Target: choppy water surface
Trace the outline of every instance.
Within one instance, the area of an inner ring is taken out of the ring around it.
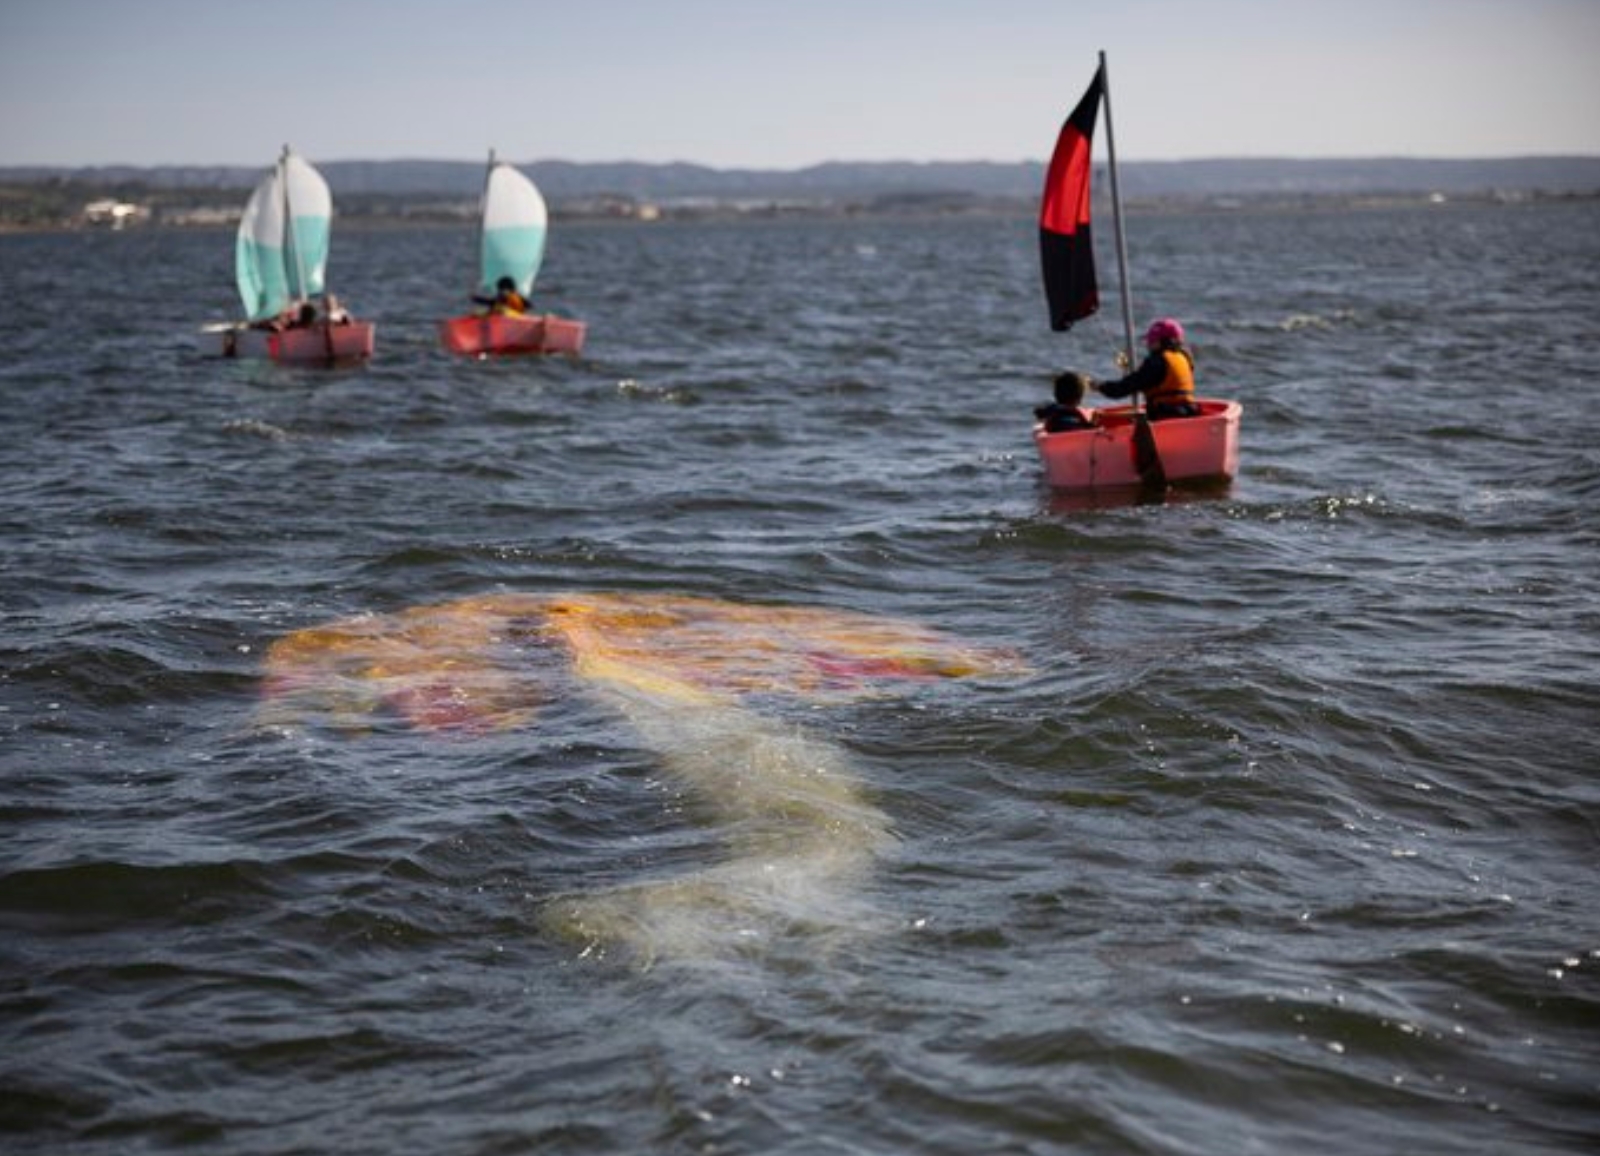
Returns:
[[[542,296],[591,324],[582,361],[451,361],[430,328],[462,300],[470,239],[454,231],[335,231],[333,288],[380,327],[371,367],[332,373],[203,360],[193,331],[231,313],[231,238],[219,232],[0,237],[5,282],[0,600],[0,1146],[19,1152],[1444,1153],[1588,1151],[1600,1138],[1600,737],[1600,410],[1588,395],[1600,294],[1600,211],[1590,204],[1133,218],[1129,225],[1137,315],[1176,314],[1191,328],[1206,392],[1244,402],[1242,474],[1227,492],[1156,503],[1072,500],[1044,491],[1026,427],[1056,367],[1109,373],[1117,310],[1064,336],[1046,333],[1030,220],[558,227]],[[413,606],[519,597],[716,608],[689,659],[650,624],[580,635],[541,609],[488,676],[537,662],[536,696],[487,727],[437,726],[364,695],[371,669],[284,712],[266,700],[274,644],[341,620],[397,624]],[[1004,659],[926,667],[841,659],[868,620]],[[777,615],[846,616],[775,634]]]

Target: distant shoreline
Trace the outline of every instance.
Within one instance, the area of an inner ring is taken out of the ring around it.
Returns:
[[[551,201],[550,210],[553,222],[653,227],[699,222],[762,222],[788,220],[843,220],[1027,218],[1038,210],[1033,198],[910,193],[846,201],[828,198],[779,200],[694,198],[683,201],[641,202],[619,197]],[[169,230],[232,232],[249,190],[172,191],[124,184],[104,187],[74,183],[55,187],[45,196],[36,187],[0,184],[0,234]],[[1356,212],[1404,208],[1507,207],[1600,200],[1599,189],[1590,192],[1392,193],[1319,193],[1151,196],[1126,198],[1124,207],[1130,215],[1177,214],[1267,214]],[[475,220],[476,202],[374,195],[341,196],[335,215],[342,228],[463,228]],[[116,205],[127,211],[122,216],[111,215]]]
[[[1008,215],[1034,212],[1044,177],[1043,162],[835,162],[794,170],[718,169],[696,164],[580,163],[546,160],[517,165],[542,191],[556,220],[626,221],[755,220],[772,218]],[[1122,163],[1119,186],[1129,212],[1330,210],[1421,203],[1507,203],[1600,196],[1600,156],[1529,156],[1493,159],[1352,158],[1343,160],[1237,159]],[[100,166],[94,167],[0,166],[0,229],[167,226],[206,227],[234,223],[266,166]],[[317,161],[346,224],[470,223],[477,215],[484,169],[478,161]],[[1096,192],[1103,198],[1110,186],[1102,166],[1096,173]]]

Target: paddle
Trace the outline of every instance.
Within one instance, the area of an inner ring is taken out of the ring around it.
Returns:
[[[329,366],[335,365],[336,360],[335,345],[333,331],[333,322],[330,296],[325,293],[323,301],[323,314],[322,321],[326,361]]]

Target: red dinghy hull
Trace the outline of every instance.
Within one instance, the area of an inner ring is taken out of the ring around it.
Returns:
[[[441,322],[440,333],[443,346],[452,353],[475,355],[498,354],[563,354],[576,357],[581,352],[586,332],[585,323],[550,314],[534,315],[512,315],[492,314],[457,317]]]
[[[1141,482],[1134,435],[1134,407],[1120,406],[1088,411],[1098,419],[1094,429],[1048,433],[1038,424],[1033,431],[1048,485],[1055,489],[1080,490],[1140,486]],[[1149,423],[1167,481],[1195,484],[1228,482],[1238,471],[1238,431],[1242,405],[1231,400],[1197,399],[1202,414],[1188,418],[1171,418]]]
[[[355,321],[345,324],[318,323],[308,327],[275,331],[245,326],[234,326],[213,331],[217,344],[214,353],[224,357],[268,359],[283,364],[322,365],[362,361],[372,357],[375,343],[375,324],[370,322]]]

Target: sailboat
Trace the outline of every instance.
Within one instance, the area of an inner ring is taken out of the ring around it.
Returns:
[[[1032,432],[1049,487],[1067,490],[1132,487],[1165,489],[1168,483],[1216,483],[1230,481],[1238,470],[1238,431],[1242,406],[1231,399],[1196,398],[1199,415],[1151,421],[1139,404],[1090,409],[1091,428],[1051,433],[1037,423]],[[1127,361],[1134,363],[1133,324],[1105,53],[1100,52],[1098,72],[1061,129],[1048,171],[1040,214],[1041,258],[1052,329],[1059,332],[1098,310],[1099,300],[1091,233],[1090,190],[1092,138],[1102,99],[1106,108],[1106,126]]]
[[[491,149],[482,199],[478,243],[478,285],[473,299],[486,306],[483,312],[448,319],[440,324],[441,341],[450,352],[475,355],[530,353],[561,353],[575,356],[581,352],[586,330],[585,323],[551,313],[537,314],[490,303],[497,295],[497,287],[508,281],[524,302],[528,298],[543,259],[548,229],[548,215],[545,200],[533,182],[513,165],[497,161]]]
[[[284,363],[329,364],[370,358],[374,345],[374,324],[351,319],[326,292],[325,279],[333,200],[322,174],[286,145],[277,163],[263,177],[246,204],[236,236],[236,282],[246,315],[244,322],[210,327],[208,331],[216,340],[215,352],[223,356],[265,358]]]

